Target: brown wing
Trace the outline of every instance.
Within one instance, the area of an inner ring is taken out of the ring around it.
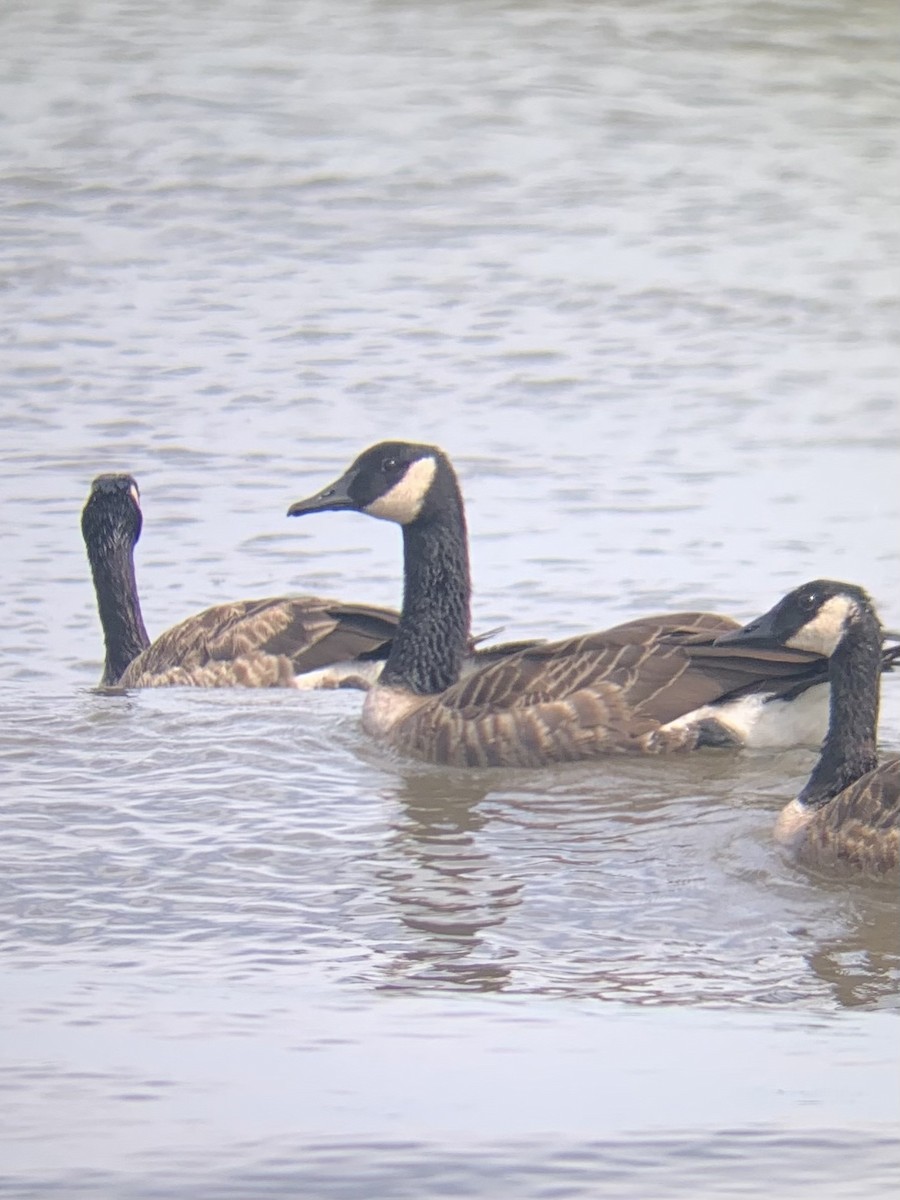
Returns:
[[[393,610],[300,596],[266,598],[213,606],[171,627],[129,665],[120,682],[123,687],[172,686],[292,686],[295,675],[335,663],[363,657],[376,657],[393,637],[399,616]]]
[[[754,646],[715,645],[715,635],[711,638],[705,633],[688,633],[678,630],[665,634],[663,640],[676,642],[685,649],[696,666],[701,666],[705,660],[713,670],[716,661],[737,672],[747,670],[747,691],[764,689],[773,695],[789,697],[826,680],[828,676],[828,660],[820,655],[783,646],[764,647]],[[900,658],[900,645],[889,645],[882,650],[882,672],[889,673],[895,669]]]
[[[703,613],[683,613],[632,621],[606,631],[535,646],[466,677],[438,697],[428,698],[394,728],[393,741],[403,750],[438,762],[462,765],[532,765],[590,757],[602,753],[686,748],[692,734],[680,733],[667,740],[653,740],[662,725],[734,692],[763,685],[770,672],[769,654],[755,660],[751,653],[697,655],[695,649],[737,625],[731,619]],[[811,655],[801,655],[788,665],[779,658],[775,678],[792,670],[798,677],[809,669]]]
[[[610,686],[620,691],[629,708],[636,709],[662,724],[736,690],[784,678],[794,681],[807,676],[812,663],[817,671],[824,659],[800,651],[755,653],[749,648],[712,647],[710,639],[738,626],[732,619],[704,613],[682,613],[664,617],[642,618],[604,631],[532,646],[471,675],[441,695],[442,707],[470,712],[484,706],[519,709],[566,698],[577,691]]]
[[[815,866],[842,865],[874,875],[883,875],[897,870],[900,859],[900,759],[893,759],[883,763],[854,783],[812,816],[797,855],[800,860]]]

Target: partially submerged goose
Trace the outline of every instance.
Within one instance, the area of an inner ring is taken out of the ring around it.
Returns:
[[[143,622],[135,578],[133,552],[141,533],[142,519],[138,487],[132,475],[104,474],[94,480],[82,515],[82,529],[94,582],[106,651],[101,686],[142,687],[169,686],[245,687],[303,686],[302,675],[334,663],[353,660],[362,685],[369,666],[380,668],[399,620],[396,611],[363,604],[351,604],[308,596],[271,597],[216,605],[186,619],[150,642]]]
[[[803,791],[782,810],[774,829],[777,840],[789,848],[799,860],[813,866],[842,865],[876,875],[897,871],[900,854],[900,759],[894,757],[878,765],[876,747],[880,676],[883,663],[881,627],[870,597],[859,586],[818,579],[795,589],[763,616],[720,638],[719,643],[730,649],[738,646],[791,647],[829,656],[830,708],[828,728],[819,758]]]
[[[465,766],[535,766],[620,752],[653,753],[724,744],[777,744],[776,722],[762,720],[768,702],[803,707],[806,719],[791,724],[790,740],[819,741],[825,728],[826,694],[827,663],[819,653],[782,647],[763,649],[714,646],[715,637],[739,626],[733,619],[706,613],[683,613],[639,619],[603,632],[538,645],[460,677],[469,631],[470,583],[465,515],[458,482],[448,458],[435,446],[387,441],[364,451],[341,477],[322,491],[291,506],[289,515],[348,509],[400,524],[403,530],[405,583],[400,622],[379,681],[368,693],[362,713],[365,729],[405,753],[436,763]],[[810,704],[807,691],[821,694]]]

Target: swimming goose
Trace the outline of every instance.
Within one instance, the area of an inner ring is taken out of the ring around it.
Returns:
[[[127,474],[104,474],[94,479],[82,516],[82,530],[93,577],[106,651],[101,686],[142,687],[171,686],[247,687],[302,686],[299,676],[337,662],[353,661],[362,686],[369,667],[379,667],[397,627],[397,612],[364,604],[351,604],[308,596],[271,597],[216,605],[190,617],[169,629],[151,644],[143,622],[135,578],[133,552],[143,527],[139,491],[135,479]]]
[[[717,640],[731,649],[736,646],[788,646],[829,656],[830,708],[828,728],[819,758],[803,791],[782,810],[774,834],[800,861],[813,866],[843,865],[877,875],[897,870],[900,851],[900,757],[877,763],[876,740],[880,676],[883,664],[881,627],[870,597],[859,586],[819,579],[794,589],[763,616]]]
[[[387,441],[364,451],[340,478],[320,492],[291,506],[289,516],[332,510],[354,510],[401,525],[404,545],[404,594],[400,622],[379,682],[368,692],[363,709],[363,728],[401,751],[435,763],[464,766],[537,766],[619,752],[654,753],[708,745],[763,744],[779,736],[760,717],[768,701],[805,708],[805,740],[820,741],[825,724],[826,696],[807,705],[806,692],[824,693],[828,665],[819,653],[778,647],[773,650],[715,647],[715,637],[739,626],[732,618],[693,612],[643,618],[600,632],[534,646],[461,678],[461,669],[469,628],[470,582],[464,506],[455,473],[447,456],[436,446]],[[788,731],[793,745],[804,725],[796,721]]]

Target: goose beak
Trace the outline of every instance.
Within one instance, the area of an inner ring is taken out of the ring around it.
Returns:
[[[715,640],[714,645],[750,645],[776,647],[782,644],[783,640],[777,636],[773,610],[754,620],[739,629],[733,630],[721,635]]]
[[[292,504],[287,511],[287,516],[295,516],[318,512],[346,510],[355,510],[359,507],[350,494],[349,489],[355,477],[355,473],[347,472],[326,488],[315,494]]]

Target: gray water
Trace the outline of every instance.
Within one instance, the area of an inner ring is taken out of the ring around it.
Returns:
[[[0,14],[2,243],[0,704],[1,1194],[5,1197],[575,1197],[887,1197],[899,1182],[897,895],[878,884],[819,878],[785,862],[770,842],[774,814],[808,774],[812,749],[579,765],[540,772],[453,772],[400,761],[362,737],[354,695],[168,692],[97,696],[102,644],[77,519],[93,474],[128,469],[140,480],[145,518],[137,570],[150,633],[214,601],[297,590],[396,605],[401,591],[398,531],[352,514],[286,521],[287,504],[330,480],[360,448],[387,435],[439,442],[457,463],[469,507],[476,629],[559,636],[651,611],[702,606],[750,618],[802,580],[826,575],[867,585],[888,625],[900,626],[897,168],[898,17],[893,1],[797,3],[289,2],[195,4],[8,0]],[[900,683],[884,683],[882,746],[900,747]]]

